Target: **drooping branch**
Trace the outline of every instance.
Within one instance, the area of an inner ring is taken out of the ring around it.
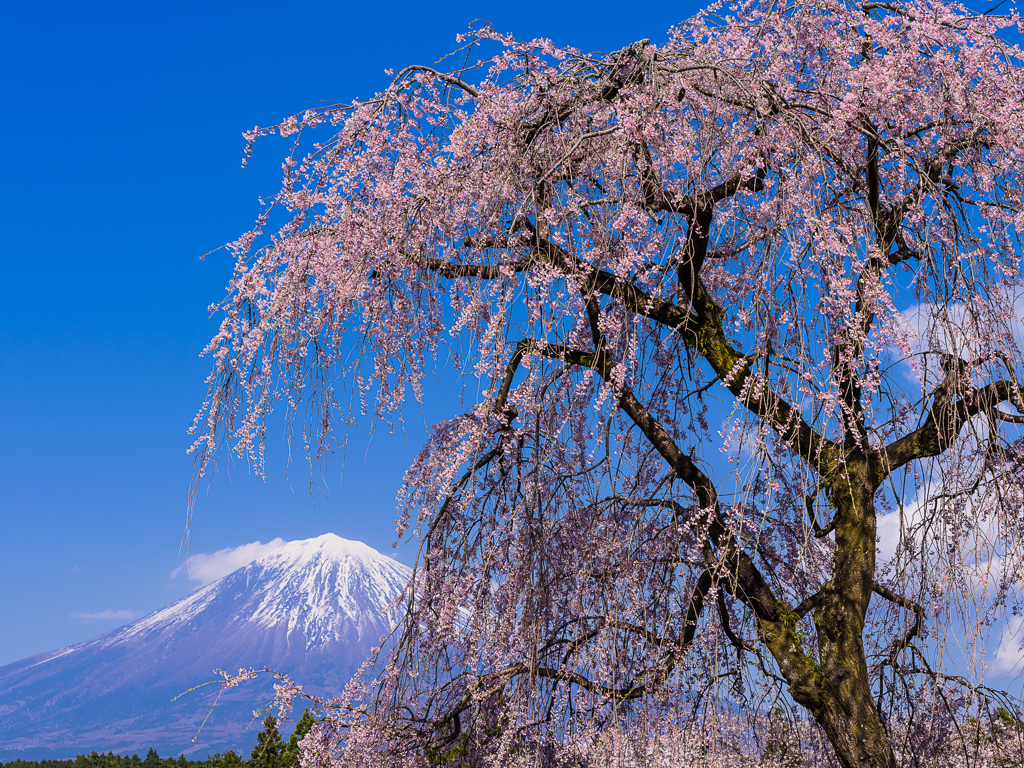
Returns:
[[[678,662],[692,646],[705,605],[707,596],[714,583],[711,572],[706,570],[701,573],[692,591],[684,618],[682,634],[676,639],[660,636],[643,627],[631,623],[591,615],[575,617],[556,628],[552,636],[539,650],[539,658],[556,649],[562,651],[561,665],[556,667],[522,661],[490,673],[477,676],[461,675],[448,685],[458,684],[460,680],[472,678],[472,682],[451,707],[440,717],[428,723],[436,730],[441,730],[448,723],[458,724],[458,717],[476,702],[497,693],[516,677],[529,676],[569,683],[617,704],[643,697],[663,684],[670,677]],[[605,685],[567,667],[572,655],[579,649],[595,639],[606,629],[624,631],[642,638],[651,645],[667,650],[663,658],[655,664],[640,672],[627,684],[619,687]],[[562,634],[573,624],[581,624],[593,621],[597,625],[575,637],[566,637]]]
[[[756,649],[748,643],[740,639],[731,628],[728,608],[725,601],[725,594],[721,587],[718,591],[717,602],[722,628],[730,642],[739,652],[745,651],[750,652],[756,652]]]
[[[508,406],[507,401],[511,386],[524,354],[527,348],[525,344],[519,343],[506,365],[502,380],[495,398],[494,411],[506,414],[510,422],[515,418],[518,412],[514,405]]]
[[[799,689],[801,696],[808,700],[819,695],[820,672],[803,652],[793,624],[785,619],[793,610],[775,596],[767,581],[751,559],[731,534],[720,506],[717,490],[708,476],[681,450],[662,425],[638,400],[627,384],[616,384],[619,406],[675,472],[693,491],[704,513],[708,515],[708,543],[713,545],[725,567],[725,572],[735,585],[735,594],[750,608],[761,627],[761,634],[787,679]],[[593,354],[559,345],[534,341],[529,342],[528,351],[593,370],[610,382],[612,367],[610,357],[604,353]],[[711,550],[706,547],[705,552],[709,575],[716,570]]]
[[[573,651],[594,639],[605,629],[624,631],[642,638],[645,642],[666,651],[664,657],[655,664],[637,674],[629,684],[617,690],[594,683],[578,673],[570,673],[573,677],[563,677],[559,673],[565,670],[544,669],[538,676],[567,681],[579,685],[588,691],[621,700],[628,700],[641,697],[664,683],[673,672],[679,660],[688,652],[695,638],[698,625],[704,610],[707,596],[716,581],[710,570],[704,570],[698,578],[691,593],[683,621],[683,631],[677,639],[660,636],[646,628],[631,623],[600,616],[588,616],[578,617],[560,627],[555,636],[541,649],[541,653],[562,645]],[[593,620],[598,622],[596,627],[576,638],[557,638],[572,623],[580,623]],[[569,657],[568,652],[563,660],[563,668]],[[538,670],[536,666],[530,672]]]
[[[863,406],[860,366],[863,362],[864,340],[868,338],[875,320],[874,301],[870,284],[877,282],[885,268],[921,256],[918,252],[908,247],[902,232],[904,220],[909,210],[929,191],[942,187],[948,189],[951,182],[943,181],[942,169],[965,150],[985,144],[980,131],[976,130],[965,136],[948,142],[918,168],[918,182],[915,188],[890,207],[880,206],[881,183],[879,165],[883,145],[876,127],[870,119],[863,118],[863,131],[867,146],[864,167],[866,204],[874,228],[875,248],[886,257],[874,256],[868,259],[861,273],[857,276],[854,315],[855,328],[850,332],[839,334],[832,351],[834,367],[846,423],[847,449],[867,450],[867,428]]]
[[[531,146],[547,128],[560,125],[573,114],[588,104],[604,102],[611,102],[616,99],[624,88],[638,85],[644,82],[646,74],[642,67],[644,51],[650,43],[650,39],[643,39],[633,43],[608,57],[609,65],[601,78],[588,83],[589,88],[585,89],[583,94],[556,107],[548,107],[539,119],[523,125],[525,131],[523,142],[525,146]]]
[[[692,307],[695,311],[689,326],[697,349],[735,397],[753,414],[776,430],[782,438],[791,444],[795,452],[821,475],[828,475],[833,471],[842,453],[838,446],[812,428],[797,409],[761,380],[753,380],[752,359],[742,354],[730,342],[723,331],[724,312],[713,299],[698,274],[695,280]]]
[[[894,665],[900,653],[907,648],[915,637],[919,635],[923,627],[924,616],[925,612],[923,606],[914,601],[891,590],[875,581],[873,585],[873,591],[890,602],[901,607],[914,612],[915,619],[913,625],[906,630],[902,637],[894,641],[890,649],[888,660],[889,664]]]
[[[817,495],[825,484],[822,483],[814,489],[812,494],[808,494],[805,498],[805,506],[811,526],[816,538],[823,538],[833,531],[836,525],[836,520],[829,521],[825,526],[821,526],[818,521],[815,511],[815,502]]]
[[[534,248],[530,255],[505,267],[517,271],[527,271],[541,264],[547,264],[579,279],[591,290],[621,302],[626,309],[676,330],[692,341],[735,397],[756,416],[770,424],[783,438],[793,444],[799,455],[821,474],[831,471],[840,453],[838,447],[807,424],[798,410],[762,381],[758,381],[757,396],[748,395],[746,388],[751,372],[751,359],[740,353],[726,338],[723,327],[724,313],[711,297],[699,276],[699,267],[706,252],[713,202],[731,196],[741,189],[759,189],[762,174],[744,179],[736,177],[717,186],[700,197],[702,213],[692,223],[678,268],[681,290],[689,293],[690,307],[686,308],[649,293],[632,282],[601,269],[597,269],[545,237],[526,219],[520,223],[532,232]],[[501,266],[467,265],[432,258],[419,261],[424,268],[446,278],[496,279],[502,275]],[[592,316],[594,307],[588,305],[588,311]]]
[[[460,264],[436,258],[428,258],[423,260],[423,266],[428,270],[448,279],[465,278],[473,278],[485,280],[497,279],[502,276],[504,270],[516,273],[529,271],[532,265],[531,260],[523,259],[506,264],[502,263],[490,265]]]

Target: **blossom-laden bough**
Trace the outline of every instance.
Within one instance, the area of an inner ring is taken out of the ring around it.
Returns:
[[[232,246],[238,258],[219,333],[207,349],[215,362],[195,444],[201,474],[225,441],[261,466],[268,414],[280,399],[298,419],[311,456],[341,441],[353,408],[385,420],[430,394],[424,381],[438,368],[478,378],[480,397],[468,413],[437,425],[405,478],[398,531],[422,542],[401,630],[373,675],[334,700],[310,742],[306,765],[510,764],[514,760],[564,762],[607,733],[641,742],[666,723],[702,723],[703,732],[792,705],[805,712],[842,766],[892,766],[926,742],[922,701],[941,703],[948,729],[986,706],[984,628],[1017,601],[1024,554],[1021,476],[1020,238],[1024,230],[1024,81],[1020,51],[999,36],[1019,20],[939,2],[750,1],[716,5],[674,29],[662,46],[643,40],[611,54],[591,55],[541,39],[524,43],[483,27],[467,38],[462,68],[408,67],[371,101],[315,109],[253,134],[297,135],[280,192],[252,230]],[[901,542],[884,561],[877,557],[878,519],[897,514]],[[281,212],[287,220],[266,239],[263,232]]]

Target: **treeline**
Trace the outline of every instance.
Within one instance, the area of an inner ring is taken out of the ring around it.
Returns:
[[[256,742],[247,761],[233,750],[208,756],[206,760],[187,759],[183,754],[178,757],[161,758],[154,748],[150,748],[144,759],[135,754],[128,756],[116,755],[111,752],[103,754],[94,751],[90,754],[79,754],[75,759],[30,761],[17,759],[6,763],[0,761],[0,768],[298,768],[298,744],[315,722],[307,708],[287,742],[281,738],[276,718],[271,714],[264,721],[264,728],[257,736]]]

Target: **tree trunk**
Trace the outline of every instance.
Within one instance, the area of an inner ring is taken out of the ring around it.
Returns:
[[[862,644],[858,643],[858,654],[851,653],[845,660],[835,662],[830,670],[822,669],[828,687],[813,715],[825,732],[834,748],[841,764],[846,768],[896,768],[895,756],[882,725],[870,688]]]
[[[885,732],[872,694],[863,642],[863,631],[874,584],[876,545],[876,524],[874,496],[877,487],[871,462],[864,460],[848,464],[844,475],[827,493],[835,509],[835,534],[836,548],[833,561],[833,577],[820,591],[813,615],[818,639],[820,667],[812,664],[813,673],[808,674],[806,665],[790,666],[790,689],[796,700],[811,712],[830,740],[843,768],[896,768],[895,756]]]
[[[850,768],[896,768],[895,756],[884,731],[871,689],[863,643],[863,631],[874,582],[876,547],[876,522],[874,496],[877,485],[869,479],[869,462],[849,466],[848,473],[831,495],[836,508],[835,550],[832,581],[824,588],[813,617],[818,635],[822,683],[822,706],[814,714],[835,748],[841,763]]]

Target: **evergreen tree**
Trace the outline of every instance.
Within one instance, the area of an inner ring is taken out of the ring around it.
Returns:
[[[163,762],[154,748],[151,747],[142,763],[143,768],[163,768]]]
[[[264,729],[258,734],[256,744],[251,753],[248,765],[252,768],[282,768],[281,762],[284,745],[278,730],[276,718],[272,715],[268,715],[264,722]]]
[[[245,763],[239,755],[233,750],[229,750],[225,753],[216,753],[208,758],[207,763],[210,768],[241,768]]]
[[[316,721],[311,714],[307,706],[302,716],[296,725],[295,729],[289,739],[287,747],[281,757],[281,764],[282,768],[297,768],[299,764],[299,743],[305,736]]]

